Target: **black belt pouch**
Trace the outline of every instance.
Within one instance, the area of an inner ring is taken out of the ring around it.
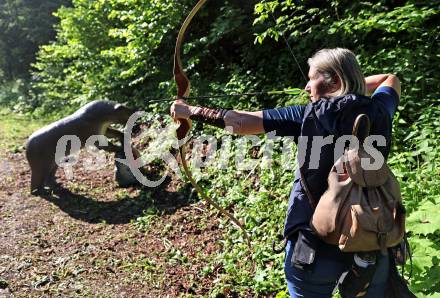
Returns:
[[[314,263],[317,248],[318,246],[318,240],[311,232],[304,230],[299,230],[297,236],[297,240],[294,247],[294,251],[292,256],[291,263],[294,266],[302,270],[306,270],[310,268],[309,264],[310,265]]]

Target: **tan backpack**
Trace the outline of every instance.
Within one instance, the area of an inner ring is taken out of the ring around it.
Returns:
[[[366,170],[361,167],[361,158],[371,158],[361,144],[358,148],[346,150],[343,156],[337,160],[330,172],[328,178],[328,188],[318,202],[311,221],[311,226],[315,233],[324,241],[330,244],[338,245],[343,252],[353,252],[381,250],[384,255],[387,251],[386,247],[391,247],[400,243],[404,235],[405,229],[405,210],[403,206],[398,182],[385,162],[378,170]],[[352,134],[357,137],[359,125],[363,118],[366,122],[366,135],[369,135],[370,123],[368,115],[360,114],[355,121]],[[306,192],[310,194],[306,186]]]

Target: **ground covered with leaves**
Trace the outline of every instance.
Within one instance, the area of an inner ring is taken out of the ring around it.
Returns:
[[[185,196],[175,189],[185,187],[183,183],[170,178],[158,189],[118,188],[113,176],[113,164],[110,158],[104,169],[93,172],[87,171],[80,165],[74,167],[74,179],[68,180],[60,168],[57,173],[59,185],[53,191],[42,196],[29,195],[30,170],[22,149],[18,146],[15,153],[3,148],[1,153],[0,214],[0,297],[61,296],[136,297],[140,296],[155,297],[199,296],[208,294],[222,268],[220,263],[211,268],[204,268],[208,262],[221,248],[220,241],[222,233],[218,223],[218,215],[201,202],[190,201],[191,193]]]

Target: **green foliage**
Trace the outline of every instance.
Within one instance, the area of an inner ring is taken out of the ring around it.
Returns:
[[[170,30],[176,26],[180,15],[181,6],[171,1],[96,1],[78,0],[73,2],[73,7],[60,9],[56,14],[61,20],[56,42],[43,47],[35,64],[36,72],[35,88],[43,110],[50,111],[66,104],[72,107],[77,107],[97,97],[110,98],[122,102],[145,96],[149,90],[153,88],[157,91],[158,86],[144,86],[151,76],[166,73],[160,68],[170,62],[163,63],[162,57],[154,52],[159,50],[161,43],[164,38],[171,42]]]
[[[419,111],[420,115],[416,122],[397,135],[402,137],[397,138],[395,147],[398,151],[392,157],[390,162],[396,175],[400,180],[402,193],[409,215],[407,219],[407,228],[410,232],[410,244],[414,251],[414,275],[411,281],[411,288],[418,293],[418,297],[433,297],[440,294],[440,288],[438,264],[440,256],[439,250],[440,236],[440,200],[439,167],[440,161],[439,138],[440,128],[439,124],[440,110],[439,106],[425,105],[425,108]],[[411,269],[407,266],[407,272]]]
[[[256,6],[257,17],[254,23],[259,24],[273,23],[273,18],[276,18],[276,25],[258,33],[256,38],[258,42],[264,42],[268,37],[278,41],[283,32],[288,38],[294,50],[300,61],[304,61],[318,49],[328,47],[346,47],[351,49],[357,54],[366,75],[387,72],[394,73],[401,79],[403,88],[402,97],[402,111],[399,124],[413,123],[421,113],[423,107],[438,101],[440,90],[436,78],[437,66],[440,62],[439,33],[439,19],[435,17],[440,13],[440,3],[430,1],[400,1],[352,2],[336,0],[323,2],[295,1],[263,1]]]
[[[414,249],[414,275],[410,286],[421,296],[432,297],[440,293],[439,274],[439,203],[440,189],[439,184],[440,82],[437,74],[440,63],[439,30],[440,2],[412,0],[351,1],[343,0],[321,1],[262,1],[209,1],[190,26],[183,49],[183,60],[192,84],[192,95],[279,90],[306,85],[300,70],[307,71],[306,59],[319,49],[326,47],[348,47],[356,53],[366,75],[381,73],[396,73],[402,82],[402,99],[394,120],[394,144],[389,162],[400,181],[407,211],[411,245]],[[55,14],[60,20],[55,41],[41,47],[32,75],[32,90],[28,93],[22,83],[13,83],[0,89],[0,103],[20,102],[19,109],[25,104],[37,115],[52,113],[67,114],[87,102],[97,98],[107,98],[159,113],[167,113],[170,104],[148,104],[150,98],[173,98],[175,88],[172,78],[172,57],[178,28],[195,1],[111,0],[74,0],[71,7],[63,7]],[[289,190],[293,179],[293,170],[285,170],[281,160],[270,169],[238,170],[233,163],[227,170],[219,170],[214,164],[195,176],[209,191],[209,195],[225,207],[233,209],[236,216],[244,221],[253,238],[253,253],[248,251],[240,231],[223,219],[219,219],[226,232],[222,253],[206,267],[205,274],[216,264],[221,263],[224,268],[211,295],[286,295],[282,266],[283,256],[271,253],[271,242],[282,228]],[[219,99],[204,104],[249,110],[303,103],[305,97],[274,95]],[[149,209],[136,223],[141,228],[160,215]],[[250,274],[249,258],[257,263],[255,274]],[[276,156],[281,157],[280,146],[275,145]],[[285,46],[284,37],[290,42],[292,52]],[[222,136],[218,130],[211,129],[217,136]],[[3,77],[7,67],[1,66]]]
[[[30,63],[34,61],[38,46],[46,43],[55,35],[52,26],[56,19],[52,16],[52,12],[62,5],[66,5],[70,2],[66,0],[57,0],[53,1],[37,0],[30,1],[20,0],[4,0],[0,2],[0,83],[11,81],[18,79],[25,79],[29,78]]]
[[[54,38],[55,32],[52,27],[57,19],[51,14],[60,6],[69,4],[70,0],[56,0],[52,1],[36,0],[32,1],[18,0],[5,0],[0,2],[0,105],[7,106],[18,112],[28,112],[36,107],[33,101],[29,86],[31,63],[35,61],[35,56],[40,46],[47,43]]]
[[[40,113],[63,109],[65,113],[97,97],[105,98],[128,103],[139,108],[144,107],[162,109],[163,105],[147,105],[148,98],[171,98],[176,91],[172,80],[172,57],[176,34],[184,16],[181,11],[189,11],[193,1],[97,1],[75,0],[72,8],[62,8],[55,14],[61,19],[56,42],[42,47],[35,65],[33,90]],[[276,57],[266,57],[270,46],[257,46],[253,44],[251,18],[253,5],[248,3],[224,3],[208,2],[206,9],[194,21],[205,26],[191,26],[187,35],[183,53],[185,67],[191,79],[194,95],[200,94],[281,89],[296,85],[287,78],[273,82],[267,78],[283,72],[291,73],[282,63],[277,69],[272,66],[277,61]],[[236,98],[232,99],[218,100],[215,104],[226,106],[242,107],[273,106],[277,95],[266,98],[256,98],[249,101],[244,98],[238,102]]]
[[[20,110],[21,105],[25,104],[27,97],[27,82],[19,79],[15,81],[10,81],[1,85],[0,86],[0,105],[6,106],[13,107],[14,110]]]

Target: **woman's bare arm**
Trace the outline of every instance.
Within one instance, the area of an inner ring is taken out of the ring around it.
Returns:
[[[365,78],[367,90],[368,95],[370,95],[378,88],[383,86],[387,86],[392,88],[396,91],[400,98],[401,92],[401,86],[400,81],[396,75],[390,74],[378,74],[380,75],[375,75],[369,76]]]
[[[252,135],[264,133],[263,120],[263,112],[261,111],[252,112],[231,110],[227,112],[224,118],[226,128],[231,127],[233,133],[241,135]]]

